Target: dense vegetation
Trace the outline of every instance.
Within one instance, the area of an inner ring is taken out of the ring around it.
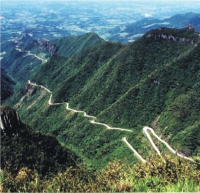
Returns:
[[[13,93],[14,87],[13,89],[14,85],[14,81],[10,78],[6,72],[6,71],[1,68],[1,101],[3,101],[11,96]]]
[[[57,40],[52,41],[49,43],[55,45],[57,49],[56,52],[56,53],[61,55],[68,56],[76,54],[81,52],[88,48],[93,46],[98,45],[104,42],[104,40],[99,37],[99,36],[94,33],[88,33],[78,36],[72,36],[61,38]]]
[[[137,84],[140,80],[148,75],[153,71],[172,61],[176,58],[183,55],[193,46],[187,44],[175,43],[165,41],[159,42],[143,38],[142,39],[128,46],[123,47],[118,44],[108,42],[90,49],[84,52],[69,58],[65,63],[60,63],[59,60],[54,58],[40,68],[40,72],[36,73],[32,80],[36,82],[48,85],[48,87],[54,91],[54,97],[56,101],[68,101],[73,105],[81,106],[80,108],[87,108],[89,112],[91,112],[96,115],[98,114],[124,94],[132,87]],[[50,70],[54,67],[54,71]]]
[[[56,40],[51,41],[43,39],[41,41],[35,40],[29,35],[25,33],[18,40],[10,42],[6,42],[2,45],[2,49],[5,50],[5,54],[2,60],[2,68],[8,72],[12,77],[18,81],[18,83],[22,83],[28,80],[31,76],[42,63],[42,61],[35,57],[26,54],[28,51],[39,56],[41,58],[45,59],[45,60],[50,58],[52,53],[60,54],[66,56],[72,55],[83,51],[88,48],[95,45],[100,44],[105,41],[93,33],[88,33],[80,36],[76,36],[66,37]],[[53,46],[52,51],[48,50]],[[21,51],[17,50],[16,48],[23,50]]]
[[[193,30],[184,29],[178,30],[164,28],[161,30],[153,30],[149,32],[139,40],[129,45],[125,46],[118,43],[106,42],[86,50],[76,55],[66,58],[62,56],[55,55],[45,64],[38,70],[32,78],[33,81],[46,86],[53,91],[53,99],[57,102],[69,101],[71,107],[83,110],[93,115],[97,115],[99,120],[114,126],[118,126],[134,129],[135,134],[140,138],[140,130],[142,126],[150,124],[155,125],[153,129],[161,130],[165,135],[173,134],[169,142],[178,147],[188,154],[194,153],[195,155],[199,155],[199,143],[198,139],[199,133],[199,112],[198,108],[199,100],[198,88],[199,82],[199,51],[200,47],[186,42],[175,42],[170,40],[156,39],[153,37],[148,38],[149,34],[159,35],[164,33],[192,40],[197,43],[199,41],[198,34]],[[32,122],[33,126],[44,133],[45,125],[36,125],[38,117],[35,113],[35,119],[29,118],[30,111],[25,112],[22,108],[24,118]],[[59,132],[59,126],[61,123],[57,125],[57,133],[62,136],[66,132],[71,136],[71,131],[67,131]],[[191,144],[191,137],[194,133],[197,136]],[[171,112],[173,108],[180,109],[172,111],[177,115],[175,117]],[[34,109],[39,115],[40,113],[36,105]],[[46,111],[45,116],[50,116],[49,110]],[[190,134],[192,130],[192,135],[184,135],[185,131]],[[151,124],[155,122],[158,117],[157,124]],[[70,143],[75,144],[73,139]],[[51,110],[52,115],[56,115]],[[182,115],[178,115],[179,110]],[[79,118],[74,123],[80,121]],[[181,140],[176,140],[181,136]],[[194,132],[192,128],[196,128]],[[183,141],[186,141],[185,145]]]
[[[65,172],[62,172],[41,178],[37,172],[24,167],[15,175],[5,170],[2,171],[1,176],[2,181],[1,186],[1,191],[22,192],[125,192],[190,192],[200,192],[200,171],[198,165],[194,165],[178,160],[174,160],[169,157],[165,157],[164,159],[157,158],[153,161],[151,161],[147,164],[143,165],[140,163],[135,164],[134,166],[117,161],[110,162],[106,168],[95,172],[87,168],[80,168],[76,169],[72,168],[68,168]]]
[[[74,36],[66,37],[56,40],[48,41],[50,40],[42,39],[41,41],[35,40],[29,34],[25,33],[18,38],[14,41],[8,41],[2,43],[2,50],[4,50],[4,56],[1,62],[2,68],[1,72],[2,76],[2,88],[1,86],[2,92],[2,101],[11,96],[14,91],[16,95],[10,100],[13,102],[6,102],[6,104],[16,104],[24,93],[24,89],[26,82],[31,76],[39,67],[43,62],[37,58],[30,55],[26,52],[30,51],[31,54],[35,54],[41,58],[45,60],[50,58],[53,53],[59,54],[56,63],[57,64],[61,65],[63,61],[67,61],[65,57],[81,52],[90,47],[96,45],[100,44],[105,41],[93,33],[89,33],[79,36]],[[7,73],[11,76],[13,80],[18,83],[13,90],[13,83],[9,79]],[[52,51],[48,50],[53,46]],[[54,66],[54,70],[58,67]]]
[[[110,161],[114,159],[122,159],[127,158],[128,162],[136,161],[135,155],[131,154],[130,156],[130,150],[123,144],[121,140],[125,133],[118,131],[110,131],[105,129],[105,127],[95,125],[91,125],[88,118],[84,118],[81,114],[73,113],[70,111],[66,111],[66,105],[54,106],[49,107],[48,102],[50,95],[46,93],[43,89],[36,87],[29,96],[25,97],[23,101],[18,103],[15,107],[19,109],[18,110],[22,119],[29,123],[31,127],[35,128],[41,132],[45,133],[49,133],[57,137],[57,138],[62,144],[71,149],[75,152],[88,164],[94,167],[98,168],[106,165]],[[134,139],[138,132],[137,130],[128,138],[137,142],[136,147],[140,149],[141,153],[143,151],[140,145],[140,138]],[[31,89],[29,87],[29,92]],[[33,116],[28,116],[30,114]]]
[[[159,30],[152,30],[136,42],[126,46],[119,43],[103,42],[99,45],[89,41],[96,41],[95,34],[89,34],[88,48],[74,55],[69,50],[69,56],[63,45],[68,43],[67,39],[58,41],[61,51],[51,57],[49,61],[41,66],[32,77],[33,81],[46,86],[53,91],[53,98],[56,102],[69,101],[71,106],[84,110],[93,115],[97,115],[99,120],[114,125],[132,129],[133,133],[129,134],[118,131],[110,131],[101,126],[91,125],[88,119],[79,114],[66,111],[66,104],[48,107],[49,94],[43,89],[31,86],[18,90],[14,97],[10,99],[9,103],[15,105],[23,119],[36,129],[45,134],[34,131],[24,124],[16,128],[13,136],[2,135],[2,158],[1,191],[7,191],[39,192],[46,191],[51,192],[82,191],[86,192],[90,191],[109,191],[113,192],[126,191],[158,191],[200,191],[200,174],[198,162],[191,164],[182,160],[177,160],[173,157],[158,158],[152,154],[151,146],[146,139],[142,137],[141,127],[149,124],[157,131],[167,136],[172,135],[169,142],[188,155],[199,155],[200,122],[199,117],[200,95],[199,90],[200,84],[199,69],[200,47],[183,42],[177,42],[155,39],[154,36],[147,38],[149,34],[159,35]],[[120,141],[125,135],[143,157],[151,155],[147,164],[138,163],[132,166],[136,159],[129,149]],[[174,31],[170,29],[165,29],[165,33],[176,35],[194,40],[196,42],[200,41],[193,30],[184,30]],[[67,149],[61,146],[52,135],[56,137]],[[168,150],[162,149],[162,154],[168,154]],[[9,107],[5,107],[2,112],[9,111]],[[83,159],[81,167],[76,164]],[[93,168],[83,167],[84,164],[91,166]],[[120,162],[112,160],[124,160]],[[29,74],[24,79],[28,79]],[[72,152],[69,148],[73,150],[76,154]],[[26,97],[22,98],[27,93]]]
[[[68,39],[59,40],[60,51],[55,54],[44,64],[32,73],[31,81],[44,85],[53,92],[53,101],[58,102],[68,101],[71,108],[83,110],[92,115],[96,116],[99,121],[115,126],[132,129],[133,133],[129,133],[113,130],[106,130],[104,126],[90,124],[89,118],[82,117],[82,113],[75,113],[66,110],[66,104],[55,106],[48,106],[49,95],[44,89],[30,85],[20,89],[12,98],[6,101],[17,109],[21,117],[33,128],[43,133],[54,135],[62,145],[74,151],[86,164],[97,170],[96,172],[81,168],[76,169],[72,168],[66,171],[40,178],[40,183],[35,183],[36,179],[39,180],[37,172],[27,169],[25,165],[21,169],[21,173],[31,173],[32,177],[23,178],[26,187],[39,191],[94,191],[199,191],[199,169],[181,160],[175,161],[175,156],[164,161],[156,158],[152,146],[142,133],[143,125],[149,125],[175,148],[189,156],[199,155],[200,121],[199,117],[200,95],[199,91],[200,81],[200,65],[199,60],[200,56],[199,35],[193,30],[186,29],[178,30],[163,28],[159,30],[152,30],[137,41],[128,45],[111,42],[103,42],[99,44],[95,44],[86,41],[89,47],[77,53],[66,54],[65,46],[62,47],[62,43],[67,45]],[[10,186],[15,190],[26,191],[20,180],[6,169],[3,171],[4,189],[8,190]],[[129,164],[136,163],[136,158],[122,141],[125,136],[131,144],[144,158],[149,157],[153,166],[136,164],[136,168]],[[170,34],[177,37],[193,40],[195,43],[167,40],[154,38],[161,34]],[[170,154],[168,150],[159,145],[162,155]],[[89,41],[96,41],[96,36],[88,33]],[[81,42],[85,39],[74,37],[82,46]],[[7,179],[11,179],[14,183],[9,185]],[[120,160],[124,163],[113,162],[113,160]],[[121,168],[115,174],[114,168]],[[108,166],[106,170],[100,168]],[[148,173],[146,177],[141,175]]]

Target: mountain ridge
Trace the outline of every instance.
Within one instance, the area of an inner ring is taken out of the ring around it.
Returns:
[[[84,158],[90,162],[93,166],[97,167],[105,165],[111,159],[127,159],[128,163],[137,161],[126,148],[126,147],[120,140],[125,137],[132,146],[136,148],[140,155],[145,156],[152,153],[150,151],[146,152],[146,148],[152,148],[142,134],[142,129],[144,125],[152,126],[156,133],[164,135],[163,139],[187,155],[198,155],[199,150],[198,137],[194,139],[191,144],[191,135],[182,135],[186,131],[192,132],[193,127],[196,132],[195,136],[199,135],[198,128],[199,114],[196,108],[192,110],[189,106],[187,115],[181,111],[180,117],[187,120],[186,124],[177,120],[177,114],[172,120],[170,117],[170,109],[176,106],[176,108],[185,109],[185,106],[177,101],[182,100],[186,100],[182,95],[184,94],[198,104],[198,94],[192,82],[198,87],[198,72],[199,44],[197,45],[181,41],[166,40],[152,37],[148,38],[149,34],[159,34],[164,32],[158,29],[149,32],[138,40],[128,45],[123,45],[119,43],[106,42],[87,49],[77,54],[66,57],[55,54],[32,76],[31,80],[50,89],[53,95],[53,99],[52,103],[61,103],[67,100],[70,104],[70,108],[84,111],[97,117],[97,122],[106,123],[115,127],[129,129],[134,132],[130,135],[124,134],[117,131],[112,132],[104,129],[103,125],[91,125],[88,120],[75,112],[66,112],[66,105],[54,106],[50,108],[47,104],[49,99],[49,93],[45,94],[41,89],[35,88],[32,96],[25,97],[18,108],[20,114],[31,126],[44,133],[50,133],[56,136],[61,143],[68,145],[80,156],[84,150]],[[187,28],[180,30],[175,30],[173,36],[192,40],[198,43],[199,38],[194,31]],[[170,34],[173,29],[165,29],[162,30]],[[26,93],[24,94],[14,98],[19,100]],[[175,140],[181,135],[182,140]],[[155,124],[154,123],[158,116],[160,117]],[[148,144],[145,149],[143,144]],[[46,117],[45,122],[41,121]],[[186,104],[191,105],[188,101]],[[57,117],[56,121],[53,117]]]

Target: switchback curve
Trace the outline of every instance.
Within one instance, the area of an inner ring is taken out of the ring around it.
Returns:
[[[97,122],[95,121],[96,117],[94,116],[89,115],[84,111],[77,110],[70,108],[69,109],[69,104],[68,102],[58,103],[53,103],[52,100],[52,92],[47,88],[42,85],[39,85],[35,83],[33,83],[29,80],[28,79],[28,84],[40,87],[44,89],[49,93],[51,94],[49,99],[48,103],[50,106],[57,105],[66,104],[66,109],[75,113],[83,113],[83,116],[89,118],[91,118],[90,123],[92,124],[101,125],[105,127],[109,130],[115,130],[131,132],[133,131],[128,129],[118,128],[112,127],[104,123]],[[186,160],[188,160],[194,162],[194,160],[181,154],[176,151],[166,142],[159,137],[152,128],[145,126],[143,129],[143,133],[146,135],[152,146],[160,157],[161,155],[160,151],[157,147],[153,141],[151,137],[148,132],[149,131],[162,143],[169,149],[169,151],[178,156]],[[144,163],[146,163],[146,159],[145,161],[140,154],[135,150],[127,140],[125,136],[122,140],[134,153],[137,158]]]

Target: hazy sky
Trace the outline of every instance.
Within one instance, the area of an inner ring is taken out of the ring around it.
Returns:
[[[53,2],[57,3],[62,2],[62,3],[67,2],[73,1],[73,2],[77,1],[88,2],[92,1],[95,2],[110,2],[115,3],[116,1],[121,2],[123,3],[125,0],[28,0],[29,1],[21,0],[0,0],[0,2],[19,3],[17,2],[24,3],[28,3],[26,2],[32,3],[36,3],[37,1],[37,3],[42,1],[43,2]],[[171,3],[169,4],[174,3],[178,3],[176,4],[180,3],[180,6],[183,2],[184,3],[192,4],[199,3],[200,0],[126,0],[127,2],[132,2],[141,3],[141,2],[149,4],[152,3],[167,3],[165,4]]]
[[[108,4],[123,3],[130,3],[130,5],[135,4],[151,5],[151,6],[158,5],[162,5],[174,8],[175,7],[183,7],[184,9],[187,8],[192,10],[193,9],[200,9],[200,0],[0,0],[0,4],[3,3],[10,4],[8,5],[17,4],[29,4],[33,3],[35,4],[39,4],[43,3],[43,4],[51,2],[52,3],[70,3],[80,2],[82,3],[95,2],[103,4],[104,3]]]

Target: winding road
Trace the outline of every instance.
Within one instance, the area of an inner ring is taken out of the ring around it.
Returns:
[[[106,127],[107,130],[117,130],[122,131],[131,132],[133,131],[128,129],[118,128],[112,127],[104,123],[97,122],[95,121],[96,117],[94,116],[88,115],[85,111],[81,111],[70,108],[69,109],[69,104],[68,102],[58,103],[53,103],[52,100],[52,92],[47,88],[42,85],[39,85],[35,83],[33,83],[29,80],[28,79],[28,84],[31,84],[29,85],[40,87],[44,89],[50,94],[51,94],[49,99],[48,103],[50,106],[57,105],[66,104],[66,110],[71,111],[75,113],[83,113],[83,116],[89,118],[91,118],[90,123],[92,124],[101,125],[105,127]],[[152,146],[159,156],[161,156],[160,150],[157,147],[153,141],[149,133],[150,131],[154,137],[155,137],[168,148],[170,152],[186,160],[188,160],[194,162],[194,160],[181,154],[177,153],[168,143],[163,140],[156,134],[152,128],[145,126],[143,129],[143,133],[146,135]],[[144,163],[148,162],[147,161],[143,159],[141,155],[135,150],[127,140],[125,136],[122,140],[128,147],[129,149],[133,151],[134,155],[141,161]]]
[[[52,92],[48,89],[42,85],[39,85],[35,83],[33,83],[29,80],[28,79],[28,84],[35,86],[36,86],[40,87],[44,89],[49,93],[51,94],[48,102],[49,105],[52,106],[64,104],[66,104],[66,110],[71,111],[75,113],[83,113],[83,116],[89,118],[90,118],[94,119],[89,122],[92,124],[101,125],[106,127],[109,130],[117,130],[131,132],[133,131],[131,130],[120,128],[118,128],[112,127],[104,123],[97,122],[95,121],[96,117],[94,116],[88,115],[85,111],[81,111],[73,109],[69,107],[69,103],[68,102],[58,103],[53,103],[52,100]]]
[[[152,128],[148,127],[145,126],[143,129],[143,133],[146,135],[150,142],[152,146],[160,157],[161,155],[161,154],[159,150],[153,141],[151,137],[148,132],[149,131],[162,143],[166,146],[169,150],[170,151],[174,154],[180,157],[190,161],[194,161],[194,160],[185,156],[180,154],[171,147],[168,143],[163,140],[156,134]]]
[[[34,54],[29,51],[23,51],[17,47],[14,49],[17,50],[17,51],[27,53],[28,56],[32,56],[38,59],[39,60],[41,60],[42,62],[46,62],[48,61],[39,57],[35,54]]]
[[[125,136],[122,140],[122,141],[126,143],[126,144],[129,148],[130,149],[133,151],[135,156],[144,163],[146,163],[146,159],[145,161],[140,154],[135,150],[127,140]]]

